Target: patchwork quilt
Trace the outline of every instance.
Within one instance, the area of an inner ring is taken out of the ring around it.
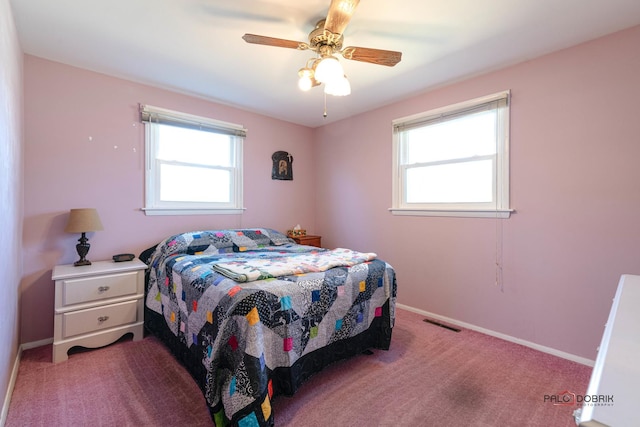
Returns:
[[[290,394],[314,371],[333,361],[370,347],[388,349],[394,318],[396,287],[395,273],[392,267],[372,254],[340,249],[332,251],[298,244],[277,231],[263,228],[190,232],[169,237],[157,245],[148,260],[149,268],[146,290],[146,316],[164,324],[150,329],[161,330],[159,336],[165,336],[174,354],[182,353],[181,361],[190,360],[192,366],[185,364],[202,389],[216,426],[272,426],[274,421],[270,400],[278,393]]]

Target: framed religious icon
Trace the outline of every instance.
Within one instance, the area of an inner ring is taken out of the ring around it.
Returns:
[[[272,156],[273,163],[272,172],[272,179],[277,180],[293,180],[293,176],[292,169],[293,158],[288,152],[282,151],[276,151]]]

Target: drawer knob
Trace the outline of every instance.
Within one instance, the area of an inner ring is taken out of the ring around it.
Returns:
[[[109,316],[99,316],[101,317],[97,317],[99,318],[97,319],[99,323],[102,323],[108,320],[109,318]]]
[[[111,288],[108,286],[100,286],[98,289],[99,293],[103,293],[108,291]]]

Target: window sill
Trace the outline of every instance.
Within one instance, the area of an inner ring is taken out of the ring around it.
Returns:
[[[443,210],[421,209],[390,208],[389,210],[393,215],[408,216],[418,216],[441,217],[463,217],[486,218],[508,219],[515,210],[513,209],[499,210]]]
[[[198,209],[190,208],[185,209],[173,208],[140,208],[148,216],[173,215],[229,215],[242,214],[246,208],[211,209],[209,208]]]

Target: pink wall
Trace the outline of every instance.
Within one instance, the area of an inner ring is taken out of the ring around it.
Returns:
[[[639,244],[640,240],[640,120],[638,104],[640,97],[640,26],[629,30],[417,96],[315,131],[318,191],[317,227],[327,245],[375,251],[398,270],[399,303],[585,358],[594,359],[620,275],[624,273],[640,274]],[[517,212],[508,220],[393,216],[387,210],[391,205],[391,120],[507,89],[512,91],[511,122],[511,202]],[[495,283],[496,247],[501,248],[503,267],[503,291]]]
[[[8,0],[0,0],[0,243],[0,257],[2,264],[0,271],[0,351],[0,396],[4,396],[9,386],[11,374],[18,352],[19,342],[19,283],[22,276],[22,243],[21,239],[23,208],[22,176],[23,168],[22,129],[22,55],[13,21],[13,14]],[[4,423],[0,415],[0,426]]]
[[[69,208],[96,207],[106,230],[88,234],[92,245],[88,258],[92,260],[108,259],[115,253],[128,252],[137,253],[176,232],[215,228],[270,227],[284,231],[299,222],[313,232],[315,223],[313,188],[315,164],[312,157],[312,131],[308,128],[254,114],[227,106],[67,66],[27,55],[24,60],[25,98],[25,176],[24,249],[25,269],[21,287],[22,343],[53,337],[53,285],[50,274],[54,265],[76,261],[75,243],[79,236],[64,233]],[[244,145],[244,197],[246,212],[242,215],[148,216],[140,211],[144,200],[144,128],[138,120],[138,102],[244,125],[249,130]],[[271,179],[272,154],[280,149],[293,154],[294,181],[275,181]]]

